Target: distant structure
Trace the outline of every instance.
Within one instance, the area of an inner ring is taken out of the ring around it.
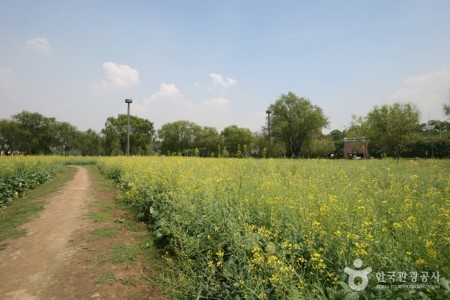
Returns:
[[[365,138],[363,137],[357,137],[353,138],[344,138],[344,146],[343,150],[344,158],[347,159],[364,159],[369,157],[368,152],[368,144]]]

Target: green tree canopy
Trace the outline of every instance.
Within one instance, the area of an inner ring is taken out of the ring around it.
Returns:
[[[324,115],[321,108],[311,103],[309,99],[301,98],[290,92],[286,95],[284,94],[273,104],[268,108],[272,111],[271,124],[273,131],[273,136],[277,139],[284,143],[287,157],[299,157],[302,146],[313,137],[319,135],[322,129],[328,125],[328,120]]]
[[[367,116],[362,119],[362,128],[370,142],[379,147],[389,155],[399,159],[402,153],[406,150],[406,146],[413,141],[413,139],[419,127],[420,112],[416,106],[410,103],[405,104],[395,103],[391,105],[375,106],[373,110],[369,112]]]
[[[70,150],[76,147],[78,142],[79,132],[76,127],[67,122],[55,122],[54,127],[55,149],[58,149],[58,152],[63,155],[68,155]]]
[[[312,139],[308,141],[304,148],[304,154],[310,157],[319,158],[325,158],[329,157],[329,155],[335,152],[336,148],[334,143],[330,136],[321,136]]]
[[[106,155],[117,155],[126,153],[128,124],[128,116],[125,114],[120,114],[116,117],[109,117],[106,122],[104,128],[101,132],[103,136],[103,147]],[[150,153],[150,146],[151,138],[154,134],[153,123],[146,119],[135,116],[130,116],[130,155],[141,155]]]
[[[444,114],[448,117],[450,117],[450,100],[448,104],[443,104],[443,110]]]
[[[13,149],[25,152],[28,154],[48,154],[52,153],[52,148],[56,143],[55,131],[57,122],[55,118],[48,118],[39,113],[35,113],[25,111],[12,116],[12,121],[17,122],[18,126],[18,131],[16,131],[15,139],[14,143],[18,149]]]
[[[222,139],[223,147],[225,149],[232,155],[239,156],[239,153],[246,156],[249,154],[244,152],[244,146],[247,147],[247,151],[251,145],[253,141],[253,136],[252,132],[248,129],[239,127],[235,125],[232,125],[227,127],[222,131],[220,135]]]
[[[20,141],[20,136],[24,136],[21,129],[16,121],[3,119],[5,120],[0,120],[0,150],[6,153],[22,149],[21,148]]]
[[[165,154],[167,153],[171,154],[176,152],[177,153],[186,155],[190,155],[191,151],[193,153],[194,149],[199,146],[201,139],[202,128],[198,125],[192,122],[182,120],[178,121],[164,124],[158,131],[158,137],[161,141],[161,154]]]
[[[200,156],[207,157],[209,157],[213,155],[217,149],[217,148],[220,143],[220,136],[216,128],[206,126],[201,129],[201,131],[200,135],[195,146],[200,150]]]
[[[444,103],[442,106],[443,112],[445,116],[450,117],[450,88],[449,91],[449,96],[448,103]]]
[[[104,153],[102,147],[102,138],[99,133],[91,129],[88,129],[88,130],[84,132],[80,132],[78,136],[79,141],[78,145],[82,156],[96,156],[101,155]]]
[[[339,142],[343,141],[345,133],[337,129],[334,130],[332,130],[329,134],[330,137],[333,142]]]

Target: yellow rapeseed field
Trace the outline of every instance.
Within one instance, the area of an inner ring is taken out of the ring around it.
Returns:
[[[292,299],[333,297],[337,299],[356,296],[389,298],[395,296],[416,295],[443,299],[449,295],[447,278],[450,274],[450,160],[406,161],[378,160],[356,161],[332,160],[216,159],[173,157],[153,157],[149,158],[104,158],[97,160],[100,170],[116,181],[122,190],[121,198],[135,208],[138,216],[151,224],[156,241],[162,248],[168,261],[177,271],[178,298],[203,297],[221,299]],[[349,287],[350,279],[344,271],[346,267],[355,269],[371,267],[368,286],[360,293]],[[379,287],[401,283],[410,285],[409,288],[399,289]],[[357,258],[363,262],[362,266],[356,265]],[[422,286],[410,286],[419,282]]]

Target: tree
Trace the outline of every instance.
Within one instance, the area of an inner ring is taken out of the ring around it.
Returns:
[[[406,146],[413,141],[413,138],[419,127],[420,112],[416,106],[410,103],[406,104],[395,103],[391,105],[375,106],[373,110],[365,117],[362,125],[369,141],[379,147],[389,155],[399,159],[402,153],[406,150]]]
[[[344,137],[344,133],[341,131],[337,129],[333,130],[328,134],[333,142],[339,142],[343,141]]]
[[[220,143],[220,136],[216,128],[206,126],[201,129],[200,135],[197,141],[196,142],[195,147],[199,149],[200,151],[200,156],[205,157],[209,157],[217,151],[217,147]]]
[[[125,114],[121,114],[116,117],[109,117],[105,123],[105,127],[101,132],[103,136],[103,147],[106,155],[113,155],[124,154],[126,151],[127,143],[128,121],[128,116]],[[150,152],[150,142],[154,132],[153,125],[149,120],[137,117],[138,116],[130,116],[130,155],[142,155]]]
[[[164,124],[158,131],[158,136],[161,141],[160,149],[162,154],[166,154],[167,153],[171,154],[176,152],[180,154],[189,155],[193,154],[194,149],[200,145],[202,129],[200,126],[192,122],[186,121],[175,121],[177,122],[168,123]]]
[[[444,114],[448,117],[450,117],[450,88],[449,91],[449,96],[448,103],[444,103],[442,106]]]
[[[16,121],[3,119],[5,120],[0,120],[0,151],[4,151],[4,153],[8,153],[17,150],[21,149],[19,143],[21,139],[17,138],[24,134],[22,134],[19,125]]]
[[[232,155],[239,156],[249,156],[248,150],[253,140],[253,134],[249,129],[245,128],[241,128],[235,125],[226,127],[221,133],[220,136],[222,137],[223,147],[225,149]],[[244,150],[246,147],[247,151]]]
[[[444,114],[448,117],[450,117],[450,100],[448,104],[443,104],[443,108]]]
[[[261,133],[254,133],[253,138],[253,142],[251,148],[252,151],[252,155],[259,157],[264,157],[262,158],[268,157],[268,146],[269,148],[268,139],[268,134],[265,132]]]
[[[330,154],[334,153],[336,149],[334,143],[330,137],[322,136],[318,137],[310,140],[306,145],[304,152],[306,155],[317,158],[325,158],[329,157]]]
[[[86,130],[88,131],[83,132],[79,132],[78,137],[79,142],[78,143],[81,153],[81,155],[86,156],[97,156],[102,154],[103,153],[102,146],[102,139],[100,135],[100,134],[91,129]]]
[[[298,96],[290,92],[286,95],[283,95],[273,104],[268,108],[272,111],[271,124],[273,131],[273,136],[284,144],[287,157],[299,157],[302,146],[313,137],[321,133],[321,130],[328,125],[328,120],[324,115],[321,108],[312,104],[309,99],[296,97]]]
[[[68,152],[76,146],[78,141],[77,139],[79,133],[76,127],[67,122],[55,122],[54,129],[55,147],[60,150],[58,152],[63,155],[68,155]]]
[[[52,146],[54,146],[56,142],[55,134],[56,118],[48,118],[38,113],[33,113],[24,111],[20,113],[12,116],[12,120],[18,123],[18,130],[14,138],[16,139],[15,143],[18,148],[14,150],[24,151],[29,154],[50,154]]]

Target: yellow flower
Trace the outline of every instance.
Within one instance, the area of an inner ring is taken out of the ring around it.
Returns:
[[[307,262],[307,260],[305,258],[301,257],[299,258],[297,258],[297,262],[301,264],[303,264]]]
[[[425,267],[426,265],[427,264],[425,260],[421,258],[420,258],[416,260],[416,264],[420,266],[421,267]]]
[[[402,228],[402,225],[400,223],[396,222],[394,222],[393,225],[394,228],[398,229]]]
[[[223,258],[224,254],[225,253],[221,250],[220,249],[217,253],[218,258],[221,258],[219,259]]]

